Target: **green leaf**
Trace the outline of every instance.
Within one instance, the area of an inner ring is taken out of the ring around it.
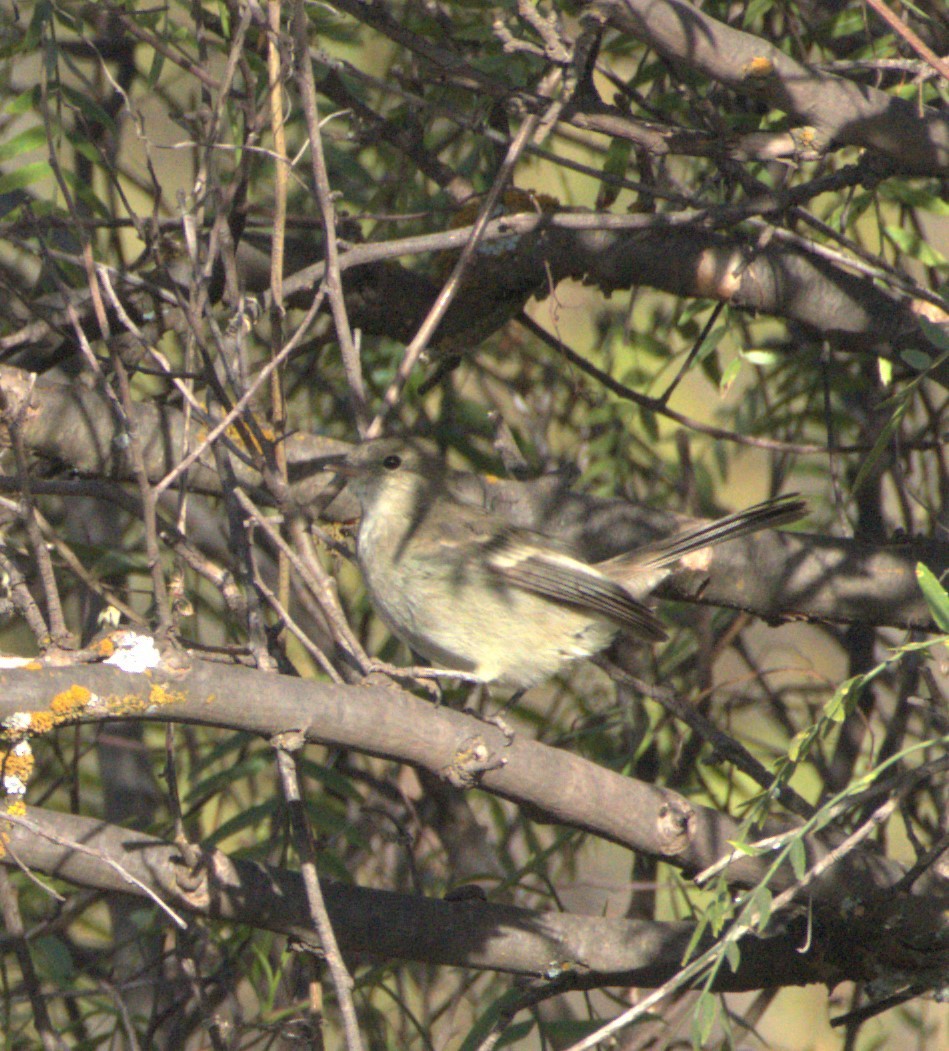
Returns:
[[[731,939],[727,939],[724,946],[726,960],[730,968],[733,973],[737,971],[741,960],[741,952],[737,942]]]
[[[857,474],[852,486],[852,491],[856,493],[870,476],[888,445],[892,436],[902,419],[907,407],[907,400],[903,399],[896,408],[888,421],[883,427],[873,447],[864,459]]]
[[[602,170],[605,175],[620,178],[624,177],[629,169],[632,144],[629,140],[613,139],[608,149]],[[597,193],[596,206],[597,211],[608,209],[615,201],[620,191],[620,186],[611,180],[601,182]]]
[[[757,914],[754,921],[756,927],[760,930],[766,928],[771,916],[773,896],[766,887],[760,886],[755,889],[749,899],[749,912]]]
[[[507,1046],[517,1046],[524,1040],[535,1027],[535,1021],[531,1019],[524,1022],[511,1025],[505,1031],[495,1045],[495,1047],[499,1048]]]
[[[2,108],[2,112],[11,116],[17,116],[30,111],[37,107],[40,101],[40,91],[38,86],[34,86],[13,97],[13,99]]]
[[[47,141],[45,129],[38,125],[25,130],[1,143],[0,144],[0,162],[4,162],[30,151],[45,147]]]
[[[824,707],[823,713],[824,717],[838,723],[842,723],[852,709],[860,695],[865,681],[863,676],[856,676],[840,685]]]
[[[727,331],[726,325],[718,325],[709,332],[703,340],[694,359],[698,362],[702,361],[707,357],[717,348]]]
[[[751,349],[742,351],[742,357],[751,364],[760,367],[773,367],[781,362],[782,356],[776,351],[765,349]]]
[[[941,215],[949,215],[949,201],[942,197],[939,191],[938,184],[932,184],[932,189],[893,179],[882,183],[878,189],[879,195],[883,198],[901,203],[913,208],[918,208]]]
[[[922,351],[914,348],[908,348],[900,352],[900,359],[916,371],[923,372],[932,366],[932,359],[929,355]]]
[[[807,866],[807,861],[806,852],[802,839],[796,838],[790,842],[788,854],[789,860],[796,879],[801,880],[806,872]]]
[[[211,775],[195,781],[186,796],[188,805],[193,807],[201,804],[218,793],[230,788],[236,781],[266,774],[272,768],[272,758],[262,749],[244,757],[241,761],[228,765],[226,769],[217,770]]]
[[[720,1007],[718,997],[704,989],[696,1001],[693,1016],[693,1035],[699,1047],[708,1046],[712,1030],[717,1019]]]
[[[932,613],[935,621],[941,631],[949,633],[949,596],[937,577],[923,563],[918,563],[916,567],[916,574],[921,590]]]
[[[203,844],[210,848],[225,840],[230,836],[247,829],[252,829],[271,821],[280,804],[276,797],[272,797],[264,802],[244,809],[232,818],[224,822],[211,832]]]
[[[161,76],[165,62],[165,57],[163,53],[157,49],[153,51],[152,60],[148,71],[146,75],[145,82],[150,89],[154,90]]]
[[[933,322],[927,318],[919,317],[919,325],[930,344],[939,350],[945,352],[949,352],[949,328],[944,324],[940,325]]]
[[[86,93],[64,85],[63,94],[65,99],[79,110],[88,121],[100,124],[104,128],[115,131],[115,122],[111,114],[93,98]]]
[[[646,437],[653,443],[658,442],[660,436],[655,413],[651,410],[644,407],[640,407],[639,416],[641,427]]]
[[[26,164],[17,169],[0,176],[0,195],[18,189],[22,189],[42,179],[52,176],[52,170],[47,159]]]
[[[521,994],[516,990],[511,990],[492,1002],[476,1021],[466,1036],[458,1051],[475,1051],[488,1035],[504,1012],[515,1006]]]
[[[727,394],[738,375],[744,363],[742,357],[738,356],[726,367],[719,384],[720,392],[723,396]]]
[[[558,1047],[571,1046],[598,1031],[603,1027],[603,1021],[597,1018],[589,1019],[561,1019],[553,1021],[540,1021],[539,1031],[547,1040],[543,1047],[551,1046]],[[638,1019],[636,1024],[640,1024],[658,1019],[653,1012],[647,1012]]]
[[[792,762],[796,763],[808,754],[809,750],[817,731],[816,727],[812,726],[799,731],[790,742],[787,752],[787,756]],[[829,708],[836,698],[836,694],[825,708],[825,715],[827,713],[826,708]]]
[[[77,974],[75,962],[71,953],[61,938],[54,936],[41,936],[31,942],[32,950],[41,962],[41,967],[44,977],[48,977],[61,986],[67,986],[75,983]]]
[[[727,840],[728,844],[733,850],[746,856],[750,856],[755,857],[760,855],[761,850],[749,844],[733,840]]]
[[[884,230],[885,235],[904,253],[920,261],[923,265],[936,267],[946,265],[947,259],[942,254],[916,232],[893,226],[886,226]]]

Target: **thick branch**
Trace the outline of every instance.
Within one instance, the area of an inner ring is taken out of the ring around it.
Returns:
[[[647,286],[679,296],[709,298],[799,324],[817,338],[827,338],[848,352],[899,359],[899,350],[912,346],[928,347],[930,342],[920,327],[920,317],[943,318],[937,307],[886,287],[886,272],[873,268],[858,274],[835,258],[821,257],[819,244],[811,252],[778,237],[761,249],[755,238],[733,228],[756,209],[753,204],[739,211],[620,216],[578,212],[515,215],[490,223],[483,241],[509,243],[501,256],[483,255],[438,328],[435,343],[443,348],[466,352],[518,313],[531,296],[547,294],[552,284],[571,277],[610,290]],[[339,267],[346,275],[346,310],[362,332],[409,342],[434,302],[440,287],[421,271],[405,269],[395,257],[447,253],[462,245],[471,233],[468,227],[428,235],[354,246],[339,256]],[[310,307],[314,289],[326,276],[323,262],[313,262],[321,247],[310,238],[303,244],[287,245],[296,270],[284,283],[288,304],[304,309]],[[245,237],[238,250],[238,265],[247,287],[268,299],[269,273],[265,258]],[[76,292],[71,302],[91,338],[100,334],[86,294]],[[131,288],[122,290],[127,302],[138,301],[140,312],[152,310],[150,294]],[[759,209],[764,215],[784,207],[780,193]],[[23,333],[7,338],[10,346],[19,345]],[[721,220],[728,232],[709,230]],[[935,377],[947,383],[945,368]]]
[[[470,349],[475,322],[478,339],[486,338],[484,314],[496,315],[495,328],[512,314],[500,308],[509,303],[519,308],[530,296],[544,294],[553,283],[572,277],[611,291],[646,285],[679,296],[710,298],[792,321],[854,353],[893,355],[900,346],[928,343],[919,328],[920,305],[906,296],[897,295],[836,262],[777,239],[762,250],[742,232],[716,233],[705,226],[714,213],[644,216],[603,216],[580,212],[515,215],[491,224],[484,240],[506,239],[513,243],[499,258],[482,257],[474,279],[450,308],[436,336],[441,344]],[[468,236],[465,229],[392,243],[356,246],[340,258],[342,269],[354,268],[347,307],[364,331],[407,340],[434,301],[438,288],[422,274],[403,271],[391,257],[448,249]],[[319,262],[297,272],[285,282],[293,302],[302,305],[324,273]]]
[[[677,793],[606,770],[576,755],[517,736],[510,742],[499,730],[465,714],[434,706],[398,689],[366,686],[344,687],[195,661],[189,671],[132,675],[105,664],[6,671],[0,677],[0,722],[17,712],[42,709],[31,721],[38,731],[58,722],[131,716],[151,720],[189,722],[247,730],[269,738],[284,731],[301,730],[308,740],[344,747],[418,766],[457,786],[476,786],[529,808],[541,820],[576,827],[660,859],[687,872],[699,872],[732,853],[729,843],[742,835],[737,821],[714,810],[692,804]],[[843,857],[808,888],[813,901],[836,906],[859,893],[865,901],[884,898],[903,872],[897,865],[871,852],[854,850]],[[725,870],[732,885],[753,887],[763,878],[772,861],[767,857],[734,856]],[[808,866],[827,856],[832,847],[815,836],[805,840]],[[771,889],[777,893],[795,884],[794,873],[787,864],[771,879]]]
[[[332,925],[351,964],[366,959],[398,959],[551,978],[563,972],[571,977],[568,987],[618,984],[655,988],[678,971],[694,928],[689,922],[666,923],[538,912],[476,900],[443,901],[324,881],[322,888]],[[2,862],[20,865],[107,893],[144,894],[103,859],[111,859],[177,910],[276,931],[313,946],[317,941],[313,929],[301,919],[307,916],[305,892],[300,874],[229,857],[219,852],[202,853],[200,875],[186,868],[179,848],[151,836],[83,817],[28,807],[25,824],[8,826],[10,841]],[[765,937],[745,937],[739,942],[741,961],[736,971],[721,967],[713,988],[724,992],[861,978],[859,953],[845,953],[839,939],[815,937],[803,952],[804,930]],[[67,842],[80,842],[94,854],[75,852]]]
[[[932,109],[920,110],[914,102],[896,97],[869,86],[855,84],[802,65],[765,40],[720,23],[683,0],[593,0],[588,5],[603,15],[614,28],[638,37],[668,59],[684,65],[734,89],[752,92],[771,106],[816,129],[819,141],[869,148],[885,156],[898,171],[935,175],[943,175],[949,166],[949,117]]]

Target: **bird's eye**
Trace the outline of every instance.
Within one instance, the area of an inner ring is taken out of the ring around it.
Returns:
[[[388,470],[395,470],[400,466],[402,462],[400,457],[394,453],[386,457],[383,461],[383,466]]]

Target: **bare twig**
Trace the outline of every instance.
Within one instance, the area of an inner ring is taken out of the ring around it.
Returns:
[[[65,645],[69,638],[52,562],[39,525],[31,486],[28,458],[22,431],[22,425],[25,414],[29,411],[32,389],[32,382],[21,403],[17,404],[9,397],[7,392],[0,384],[0,414],[10,436],[17,468],[17,473],[20,486],[21,514],[42,584],[51,638],[58,645]],[[41,647],[47,641],[43,633],[36,637]],[[35,615],[32,620],[34,627],[39,627],[39,620]]]
[[[40,980],[33,965],[19,908],[17,893],[5,869],[0,865],[0,907],[7,935],[11,939],[26,991],[33,1010],[35,1026],[45,1051],[65,1051],[67,1044],[56,1033],[47,1009],[46,1000],[42,992]]]
[[[870,7],[899,35],[935,70],[949,82],[949,61],[940,57],[917,35],[914,30],[902,21],[880,0],[863,0]]]
[[[397,402],[408,379],[438,326],[461,287],[462,277],[470,265],[486,228],[494,216],[497,204],[511,177],[517,162],[541,121],[541,114],[531,114],[525,118],[510,145],[489,192],[481,206],[478,216],[448,278],[413,339],[408,346],[394,378],[384,395],[380,409],[367,431],[367,437],[375,437],[381,434],[385,421]],[[543,93],[551,92],[561,74],[558,68],[544,79]]]
[[[298,80],[310,144],[313,179],[322,222],[326,263],[325,286],[352,400],[357,429],[363,434],[368,424],[368,412],[361,372],[344,300],[335,223],[336,219],[333,197],[322,144],[315,83],[308,48],[308,25],[303,0],[293,0],[292,27]]]
[[[353,980],[346,967],[339,949],[320,886],[316,862],[316,851],[312,839],[301,794],[296,761],[293,753],[301,748],[305,740],[301,733],[283,733],[274,737],[271,742],[275,750],[278,771],[289,815],[296,848],[300,859],[302,876],[310,909],[310,913],[332,976],[343,1020],[347,1051],[362,1051],[363,1046],[354,1003],[352,998]]]

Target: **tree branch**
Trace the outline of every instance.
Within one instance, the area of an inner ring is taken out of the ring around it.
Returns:
[[[322,881],[322,891],[331,923],[351,966],[364,959],[398,959],[511,973],[553,980],[560,974],[562,988],[588,988],[607,985],[659,986],[678,971],[695,928],[692,923],[631,920],[539,912],[472,899],[442,900]],[[23,865],[85,887],[142,897],[144,892],[124,880],[110,858],[175,909],[279,932],[318,948],[319,944],[310,923],[301,874],[223,855],[215,850],[202,853],[197,871],[186,867],[178,847],[146,834],[89,818],[31,808],[13,824],[0,821],[8,840],[2,863]],[[862,978],[862,959],[837,932],[824,938],[819,932],[802,952],[803,931],[794,923],[790,929],[765,937],[747,936],[739,942],[741,959],[737,969],[721,968],[713,985],[717,991],[733,991]],[[81,842],[86,850],[77,854],[69,842]],[[699,952],[713,944],[707,936],[699,944]]]
[[[331,685],[253,670],[193,661],[188,671],[156,669],[148,675],[126,673],[106,664],[5,671],[0,702],[0,722],[13,718],[20,734],[32,735],[66,723],[127,717],[238,728],[270,738],[277,733],[300,730],[308,741],[339,746],[421,767],[457,787],[477,787],[528,808],[538,820],[577,828],[657,858],[686,872],[698,872],[733,854],[724,871],[732,886],[754,887],[771,866],[771,859],[737,854],[729,844],[743,837],[739,822],[715,810],[692,804],[675,792],[603,769],[580,757],[519,736],[510,741],[500,730],[468,715],[432,705],[395,687]],[[853,851],[815,881],[808,891],[814,902],[833,905],[852,900],[856,887],[865,901],[885,898],[904,870],[872,852]],[[835,846],[814,835],[804,840],[806,864],[814,866]],[[795,884],[794,869],[785,863],[768,885],[775,894]],[[794,825],[783,824],[764,833],[785,832]]]
[[[818,143],[859,146],[880,152],[897,171],[941,176],[949,167],[949,116],[931,109],[919,110],[914,103],[865,85],[858,85],[805,66],[761,38],[724,25],[683,0],[589,0],[584,6],[593,10],[615,28],[636,36],[668,59],[684,65],[734,89],[750,92],[814,129]]]

